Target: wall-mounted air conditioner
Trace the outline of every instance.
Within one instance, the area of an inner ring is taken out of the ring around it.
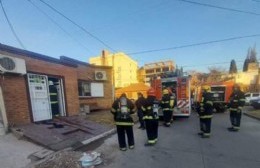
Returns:
[[[95,71],[95,80],[107,80],[106,71]]]
[[[0,73],[13,73],[22,74],[26,74],[26,71],[25,60],[18,58],[8,56],[0,54]]]

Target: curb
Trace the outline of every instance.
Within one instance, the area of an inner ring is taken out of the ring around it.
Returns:
[[[113,128],[108,131],[93,137],[92,138],[81,141],[74,145],[70,147],[63,149],[66,150],[77,150],[77,149],[82,147],[83,146],[87,145],[93,142],[103,138],[107,136],[111,135],[116,132],[116,128]]]
[[[249,117],[260,121],[260,118],[254,116],[247,113],[242,113],[245,115]]]
[[[86,145],[97,140],[107,136],[116,132],[116,128],[114,128],[110,130],[101,134],[86,140],[80,142],[84,145]]]

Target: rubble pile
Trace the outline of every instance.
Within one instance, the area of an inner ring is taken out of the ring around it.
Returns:
[[[81,159],[82,154],[81,152],[71,151],[60,151],[58,152],[57,152],[47,158],[42,162],[36,165],[35,168],[71,168],[81,168],[81,164],[79,161],[80,157]]]

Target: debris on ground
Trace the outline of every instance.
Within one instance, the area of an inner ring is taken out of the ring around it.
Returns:
[[[51,155],[35,166],[35,168],[71,168],[80,168],[82,167],[80,162],[79,161],[80,157],[82,156],[82,152],[70,151],[60,151],[58,152],[57,152],[52,155]]]
[[[95,152],[90,152],[86,153],[84,152],[82,157],[79,160],[82,166],[82,167],[87,168],[95,168],[93,167],[102,163],[102,159],[100,158],[101,154],[97,152],[93,151]]]
[[[102,163],[101,154],[97,152],[94,151],[90,152],[84,152],[84,153],[76,151],[70,151],[62,150],[64,151],[59,151],[52,154],[45,158],[44,160],[40,161],[32,166],[30,167],[37,168],[93,168],[97,165],[101,164]]]

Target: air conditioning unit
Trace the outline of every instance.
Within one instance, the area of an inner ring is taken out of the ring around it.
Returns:
[[[95,71],[95,80],[107,80],[106,71]]]
[[[13,73],[22,74],[26,74],[26,71],[25,60],[23,59],[12,57],[0,54],[0,73]]]

